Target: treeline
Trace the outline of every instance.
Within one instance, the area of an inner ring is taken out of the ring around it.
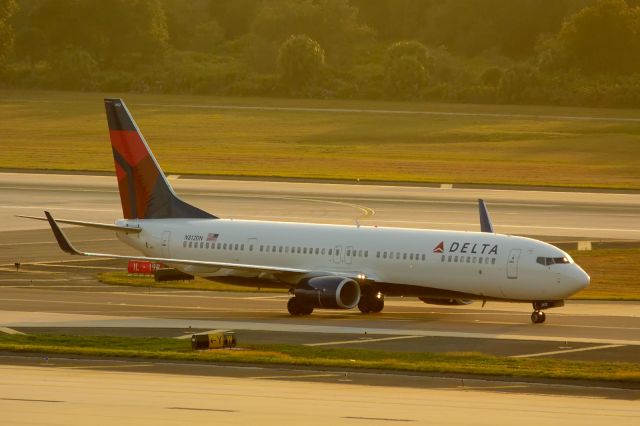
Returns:
[[[640,106],[640,6],[638,0],[189,0],[0,0],[0,87],[202,94],[453,101],[497,103],[530,103],[611,106]]]

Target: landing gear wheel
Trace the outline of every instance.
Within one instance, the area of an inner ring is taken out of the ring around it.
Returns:
[[[310,315],[313,311],[313,306],[304,303],[297,297],[293,297],[288,300],[287,306],[288,312],[293,316],[306,315]]]
[[[377,313],[381,312],[384,308],[384,300],[383,298],[377,299],[379,298],[376,298],[373,303],[371,308],[371,312],[376,313]]]
[[[546,318],[546,316],[544,312],[540,311],[534,311],[531,315],[531,319],[532,323],[536,324],[540,324],[545,322]]]
[[[372,310],[372,308],[369,302],[366,297],[361,297],[361,298],[358,304],[358,309],[364,314],[370,313]]]

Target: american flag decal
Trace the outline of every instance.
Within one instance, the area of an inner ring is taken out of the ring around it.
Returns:
[[[215,242],[217,239],[219,235],[220,234],[214,233],[208,233],[206,241],[209,242]]]

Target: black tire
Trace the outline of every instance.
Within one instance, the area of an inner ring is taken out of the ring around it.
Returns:
[[[293,297],[288,300],[287,307],[289,313],[293,316],[297,316],[301,314],[301,307],[299,301],[300,300],[295,297]]]
[[[361,298],[358,304],[358,309],[364,314],[366,314],[372,311],[372,308],[369,302],[365,297],[361,297]]]
[[[307,316],[312,314],[314,309],[315,308],[311,305],[309,304],[305,304],[301,306],[301,311],[300,309],[301,315]]]
[[[371,306],[371,312],[376,313],[377,313],[381,312],[384,308],[384,299],[379,299],[375,298]]]
[[[534,311],[531,315],[531,319],[532,323],[536,324],[540,324],[545,322],[546,318],[546,316],[544,312],[538,311]]]

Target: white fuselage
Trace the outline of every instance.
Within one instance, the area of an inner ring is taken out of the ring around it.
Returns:
[[[479,299],[503,299],[519,301],[561,300],[585,287],[589,281],[588,275],[563,251],[549,244],[528,238],[489,233],[348,226],[216,219],[147,219],[147,220],[120,220],[117,225],[138,226],[144,230],[137,234],[118,233],[119,239],[150,257],[172,258],[297,268],[328,273],[362,274],[367,278],[399,290],[395,294],[426,296],[433,289],[458,293]],[[204,277],[227,276],[258,276],[258,274],[208,266],[174,266],[190,274]],[[546,265],[540,263],[540,258],[565,258],[567,263]]]

